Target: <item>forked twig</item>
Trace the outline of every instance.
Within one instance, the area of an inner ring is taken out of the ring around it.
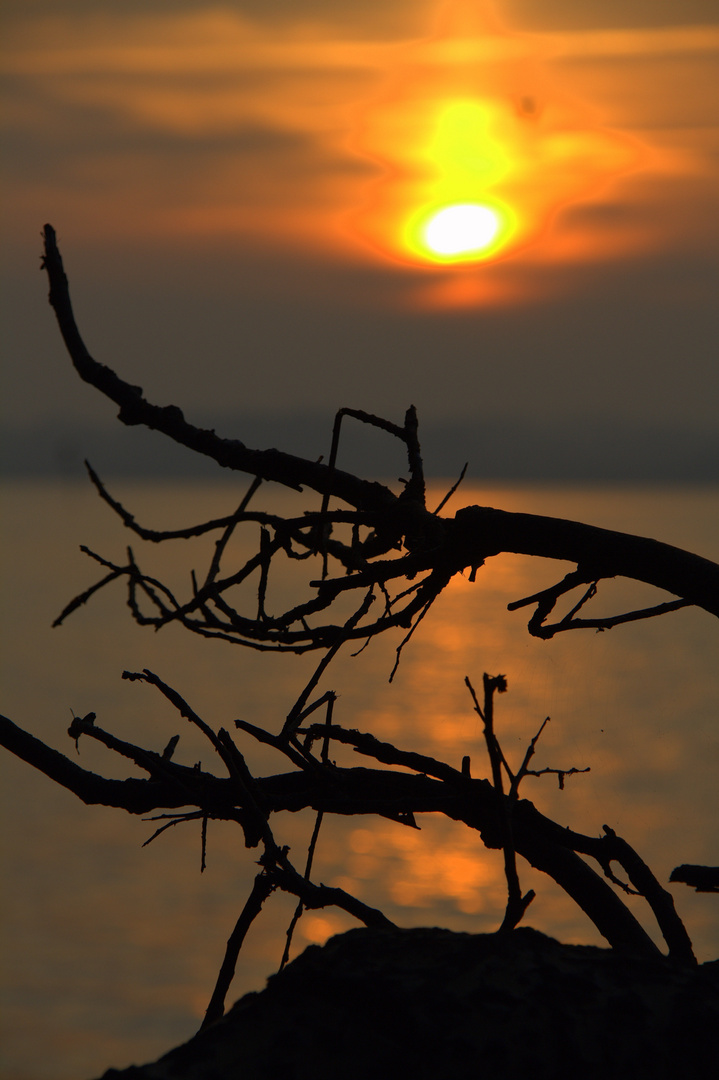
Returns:
[[[512,801],[504,798],[502,768],[506,764],[494,731],[494,694],[506,692],[507,684],[505,675],[491,677],[485,673],[483,677],[484,697],[483,709],[480,704],[468,676],[465,681],[474,703],[475,710],[483,721],[484,735],[491,766],[493,785],[498,798],[501,836],[508,895],[504,918],[499,930],[504,932],[515,929],[535,895],[533,889],[522,895],[516,864],[516,855],[512,823]]]

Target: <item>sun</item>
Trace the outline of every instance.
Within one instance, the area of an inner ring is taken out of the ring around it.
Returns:
[[[422,262],[449,264],[482,261],[497,255],[507,244],[516,230],[516,214],[494,194],[498,183],[511,172],[513,162],[512,149],[497,131],[497,108],[491,102],[461,99],[436,101],[430,108],[424,143],[415,148],[416,171],[426,179],[415,186],[415,196],[420,195],[417,208],[405,217],[404,246],[408,255]],[[422,187],[426,193],[422,199]]]
[[[488,247],[496,237],[501,225],[498,215],[487,206],[470,203],[460,203],[441,209],[434,214],[424,228],[424,239],[430,250],[441,256],[456,257],[482,251]]]
[[[511,105],[490,98],[446,97],[430,94],[415,107],[404,102],[374,119],[374,132],[381,131],[388,153],[404,159],[398,168],[388,170],[373,192],[373,204],[363,218],[384,249],[394,248],[399,257],[418,265],[450,265],[486,262],[510,250],[526,230],[527,216],[520,193],[516,189],[516,175],[526,169],[528,152],[517,132]]]
[[[380,255],[416,268],[458,270],[452,277],[464,279],[474,263],[487,279],[488,264],[512,258],[540,244],[546,258],[561,257],[558,222],[570,207],[590,200],[641,165],[645,151],[631,136],[606,128],[592,108],[569,93],[546,64],[539,45],[530,36],[511,33],[483,14],[481,0],[450,0],[447,15],[434,34],[409,44],[388,76],[384,90],[361,111],[352,147],[376,169],[350,219],[355,237]]]
[[[483,202],[463,201],[423,210],[410,219],[407,230],[406,244],[416,255],[438,262],[451,263],[475,261],[492,257],[505,243],[512,228],[512,217],[508,208]]]

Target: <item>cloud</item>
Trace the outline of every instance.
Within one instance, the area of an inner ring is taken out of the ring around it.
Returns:
[[[500,0],[499,5],[511,24],[536,32],[573,29],[578,30],[594,30],[598,27],[631,29],[650,27],[672,27],[715,23],[717,14],[715,0],[684,0],[680,5],[674,0],[582,0],[581,4],[573,0]]]
[[[668,26],[649,29],[611,30],[593,30],[569,33],[552,33],[545,35],[554,56],[587,56],[617,59],[624,56],[640,57],[681,55],[686,56],[719,52],[719,26],[704,25],[700,26]]]

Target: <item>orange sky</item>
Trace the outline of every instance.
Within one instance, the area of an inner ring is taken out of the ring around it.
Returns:
[[[282,357],[305,334],[311,370],[327,399],[377,409],[405,402],[411,355],[416,398],[448,414],[466,407],[467,393],[431,386],[431,356],[451,339],[457,385],[473,385],[471,354],[475,331],[453,318],[491,313],[496,364],[483,374],[502,399],[526,411],[537,399],[536,375],[513,358],[529,341],[567,408],[568,350],[581,338],[596,355],[641,365],[620,404],[603,378],[606,409],[628,413],[634,406],[660,418],[681,405],[688,425],[694,408],[708,417],[708,333],[716,335],[714,287],[707,272],[718,264],[719,22],[712,0],[689,0],[680,8],[663,0],[586,0],[501,0],[497,4],[390,1],[379,11],[353,0],[272,4],[180,0],[112,5],[86,0],[5,4],[2,61],[9,89],[4,107],[4,230],[11,292],[9,337],[22,352],[41,348],[35,330],[12,322],[35,303],[39,287],[30,274],[41,224],[51,220],[74,263],[74,288],[89,297],[104,274],[132,305],[136,336],[174,349],[178,385],[211,408],[222,399],[194,381],[184,303],[172,300],[182,268],[215,334],[217,386],[235,384],[228,358],[261,304],[275,307],[251,332],[257,354],[290,369]],[[475,258],[428,255],[425,233],[431,213],[459,202],[496,215],[495,231]],[[349,363],[342,371],[331,358],[367,337],[367,311],[390,321],[366,347],[371,356],[391,340],[397,363],[365,384]],[[670,335],[635,342],[627,295],[664,312],[679,304]],[[114,325],[113,347],[134,354],[127,322],[92,302],[87,327]],[[448,322],[418,344],[410,315],[446,311]],[[178,311],[173,327],[155,325],[131,290],[156,297],[154,309]],[[268,407],[271,393],[249,374],[240,392],[248,408]],[[648,387],[644,358],[653,354],[671,377]],[[231,303],[252,309],[239,328],[232,325]],[[519,338],[516,321],[500,326],[501,314],[526,318],[526,338]],[[299,374],[283,381],[294,404],[303,385]],[[669,347],[683,346],[684,377],[673,367]],[[13,374],[11,391],[24,398],[18,412],[35,409]],[[575,305],[597,306],[583,326]],[[293,324],[294,337],[279,338],[277,323]],[[699,365],[688,381],[686,363]]]
[[[194,242],[232,235],[242,244],[321,251],[337,261],[413,260],[401,238],[403,223],[432,192],[432,146],[442,109],[459,104],[491,112],[485,137],[506,160],[502,183],[519,221],[508,253],[523,249],[515,259],[515,277],[526,279],[526,265],[608,259],[639,249],[702,246],[708,242],[707,196],[716,176],[717,125],[714,107],[719,25],[525,31],[464,2],[417,8],[402,40],[384,38],[368,13],[365,27],[348,30],[325,19],[309,21],[298,10],[266,23],[232,6],[185,9],[183,5],[147,13],[100,7],[92,18],[68,4],[63,14],[10,24],[4,65],[17,87],[5,116],[10,132],[47,150],[52,169],[11,177],[7,190],[15,222],[34,226],[44,210],[77,239],[135,235],[139,244],[168,236]]]

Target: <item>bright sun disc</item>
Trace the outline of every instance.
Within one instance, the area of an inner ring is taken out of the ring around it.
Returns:
[[[434,214],[423,228],[424,241],[428,249],[440,257],[466,256],[482,251],[491,245],[498,235],[502,224],[498,213],[489,207],[472,203],[463,203],[445,207]]]

